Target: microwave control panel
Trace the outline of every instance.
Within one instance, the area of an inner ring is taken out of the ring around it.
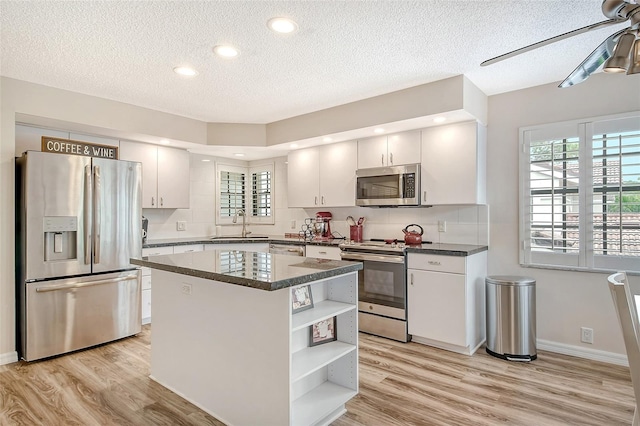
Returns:
[[[413,173],[409,173],[404,175],[404,197],[407,198],[414,198],[415,196],[415,174]]]

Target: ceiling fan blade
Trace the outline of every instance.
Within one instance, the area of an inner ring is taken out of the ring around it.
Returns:
[[[480,64],[482,66],[490,65],[498,62],[532,50],[557,42],[573,36],[588,32],[589,31],[602,28],[611,25],[620,23],[619,20],[610,19],[596,23],[571,31],[527,46],[507,53],[485,61]]]
[[[585,80],[603,64],[611,56],[618,37],[628,29],[626,28],[611,35],[606,39],[558,86],[560,88],[565,88],[582,82]]]

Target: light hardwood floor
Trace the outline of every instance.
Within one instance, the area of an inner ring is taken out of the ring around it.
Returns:
[[[634,401],[628,368],[539,351],[539,359],[531,363],[506,362],[489,356],[481,350],[471,358],[413,343],[404,344],[360,334],[360,394],[347,404],[348,412],[335,422],[333,426],[381,425],[631,425]],[[0,367],[0,425],[223,425],[215,419],[149,379],[150,327],[146,325],[140,335],[92,349],[29,364],[21,362]],[[185,357],[175,362],[189,362],[188,353]]]

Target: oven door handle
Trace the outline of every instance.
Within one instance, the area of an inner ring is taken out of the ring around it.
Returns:
[[[372,254],[366,254],[354,253],[348,252],[350,253],[341,253],[341,259],[344,260],[372,261],[376,262],[393,263],[397,263],[401,264],[404,263],[405,257],[402,255],[394,255]]]

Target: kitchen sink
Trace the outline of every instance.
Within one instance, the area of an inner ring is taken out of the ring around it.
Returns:
[[[269,238],[268,236],[264,235],[249,235],[245,237],[239,236],[219,236],[209,238],[212,240],[241,240],[260,239],[264,239]]]

